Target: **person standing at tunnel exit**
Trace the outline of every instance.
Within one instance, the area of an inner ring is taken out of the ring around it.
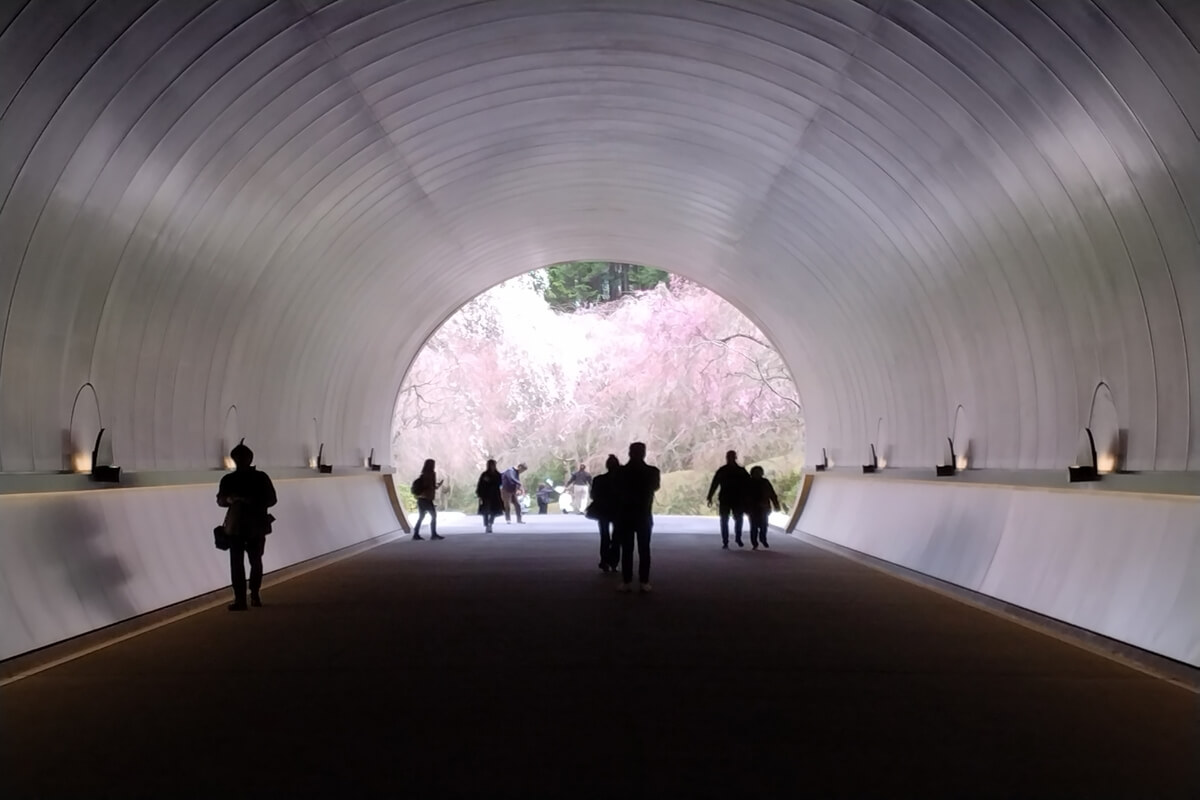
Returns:
[[[770,549],[767,539],[768,521],[771,510],[781,511],[781,504],[771,482],[765,477],[763,466],[755,466],[750,470],[746,493],[746,511],[749,517],[752,549],[757,550],[760,544],[765,548]]]
[[[720,529],[723,549],[728,549],[729,539],[729,517],[733,515],[735,540],[738,547],[742,547],[743,513],[744,493],[750,477],[744,468],[737,463],[737,451],[729,450],[726,454],[726,464],[719,468],[714,475],[707,494],[707,503],[710,508],[713,502],[713,496],[719,488],[718,503],[720,518]]]
[[[423,465],[421,473],[413,482],[411,489],[416,500],[418,509],[418,518],[414,528],[413,541],[421,540],[420,530],[422,522],[428,514],[430,520],[429,527],[431,540],[440,540],[445,538],[437,533],[437,525],[436,493],[443,483],[437,479],[434,459],[427,459]]]
[[[266,537],[270,532],[274,517],[267,511],[277,503],[277,494],[268,475],[252,466],[254,453],[242,440],[232,450],[230,454],[236,470],[222,477],[218,488],[217,505],[227,510],[223,529],[229,545],[231,581],[235,602],[227,607],[232,611],[247,610],[245,560],[249,559],[250,567],[249,586],[250,604],[259,608],[262,604],[260,592],[263,575],[263,559]]]
[[[618,585],[618,591],[629,592],[632,588],[633,550],[635,542],[637,547],[640,588],[642,592],[651,592],[650,576],[651,560],[650,544],[653,522],[653,499],[661,484],[660,469],[646,463],[646,445],[640,441],[630,444],[628,462],[618,471],[618,519],[622,564],[622,581]]]
[[[521,475],[527,468],[523,462],[501,472],[501,495],[506,523],[511,523],[510,504],[515,513],[518,523],[523,523],[521,506],[519,500],[523,490]]]

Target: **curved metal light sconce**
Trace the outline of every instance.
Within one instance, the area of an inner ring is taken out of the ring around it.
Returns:
[[[381,471],[381,465],[374,462],[374,457],[375,449],[371,448],[365,465],[368,470],[377,472]]]
[[[870,450],[870,463],[862,465],[862,470],[864,474],[876,473],[879,465],[876,450],[874,443],[869,444]]]
[[[1076,462],[1082,462],[1068,467],[1068,477],[1070,482],[1084,482],[1100,480],[1100,474],[1097,468],[1096,450],[1093,435],[1090,428],[1084,428],[1080,440],[1080,447]]]
[[[827,453],[825,448],[822,448],[822,461],[814,466],[816,472],[825,472],[830,466]]]
[[[324,474],[328,474],[332,473],[333,469],[332,465],[323,462],[323,449],[324,445],[323,441],[319,446],[316,462],[316,467],[319,473]]]
[[[119,483],[121,468],[113,464],[113,457],[111,441],[111,435],[106,436],[107,429],[102,427],[97,435],[92,454],[91,480],[99,482]]]
[[[956,475],[958,460],[956,457],[953,439],[947,436],[947,448],[944,455],[943,464],[936,466],[936,475],[939,477],[947,477]]]

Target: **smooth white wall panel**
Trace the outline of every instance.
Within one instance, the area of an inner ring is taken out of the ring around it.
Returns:
[[[216,484],[157,488],[115,489],[20,495],[0,495],[0,660],[229,585],[229,555],[213,548],[212,528],[223,520],[224,511],[215,504]],[[383,482],[391,477],[372,476],[277,480],[278,501],[274,531],[268,538],[264,564],[269,572],[399,529]]]
[[[817,475],[797,527],[804,532],[1060,620],[1196,666],[1200,664],[1200,498],[1110,492],[1055,490]]]

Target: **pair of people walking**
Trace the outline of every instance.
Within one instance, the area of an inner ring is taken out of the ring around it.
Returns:
[[[622,466],[616,455],[609,455],[606,461],[606,472],[591,478],[591,504],[588,508],[588,516],[597,520],[600,534],[600,569],[606,572],[620,570],[622,575],[617,591],[632,592],[634,546],[637,548],[639,586],[642,592],[650,592],[651,551],[650,546],[653,523],[653,499],[662,482],[659,468],[646,463],[646,445],[637,441],[630,445],[628,462]]]
[[[767,538],[768,518],[772,508],[777,511],[781,510],[781,505],[772,484],[765,476],[762,466],[755,466],[749,472],[737,462],[737,451],[731,450],[726,453],[726,463],[716,471],[708,491],[707,502],[711,508],[713,501],[713,495],[717,494],[723,550],[729,548],[729,521],[733,517],[735,542],[738,547],[743,547],[743,517],[748,516],[750,520],[750,536],[752,548],[756,551],[760,546],[769,549]]]

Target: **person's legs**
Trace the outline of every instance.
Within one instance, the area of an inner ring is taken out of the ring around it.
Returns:
[[[234,602],[230,609],[242,609],[246,607],[245,543],[242,539],[232,536],[229,549],[230,561],[231,585],[234,595]]]
[[[753,549],[757,549],[759,541],[759,530],[758,511],[750,511],[748,514],[749,518],[750,532],[749,530],[751,544]]]
[[[733,515],[734,523],[735,539],[736,543],[739,547],[743,545],[742,533],[743,531],[743,509],[737,505],[732,505],[731,510]]]
[[[426,501],[428,505],[427,509],[430,517],[430,527],[431,539],[443,539],[437,532],[437,512],[436,505],[431,501]]]
[[[501,489],[501,498],[504,516],[507,523],[511,523],[510,510],[510,504],[513,499],[513,493],[510,491],[505,489]]]
[[[729,532],[728,527],[731,508],[729,504],[723,501],[719,501],[720,529],[723,546],[728,546]]]
[[[418,518],[413,529],[413,540],[421,540],[420,531],[421,525],[426,515],[426,511],[424,505],[423,506],[424,501],[420,499],[417,500],[418,512]]]
[[[263,576],[263,557],[265,550],[265,536],[260,536],[247,541],[246,552],[250,562],[249,584],[250,600],[252,605],[261,606],[260,592]]]
[[[769,545],[767,541],[767,534],[769,523],[769,510],[760,512],[759,538],[760,544],[765,548],[769,548]]]
[[[647,516],[644,520],[640,520],[637,526],[636,533],[639,567],[639,581],[644,587],[650,585],[651,551],[650,547],[652,527],[652,517]]]
[[[623,521],[616,526],[617,534],[621,549],[622,583],[627,586],[632,583],[633,575],[633,544],[635,536],[634,527]]]
[[[538,514],[543,515],[547,514],[548,508],[548,503],[545,501],[539,499],[537,502],[538,506]]]
[[[600,536],[600,565],[603,570],[607,572],[611,565],[611,557],[613,545],[610,526],[609,522],[605,520],[599,520],[598,525]]]
[[[522,509],[520,500],[515,491],[512,495],[512,501],[517,523],[522,523]]]

